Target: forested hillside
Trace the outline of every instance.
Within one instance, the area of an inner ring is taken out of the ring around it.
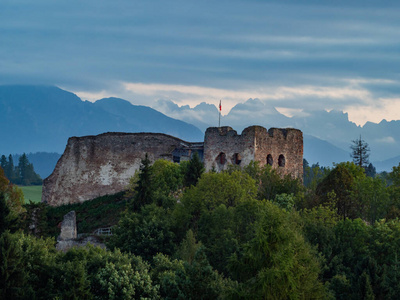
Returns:
[[[73,207],[58,207],[58,217],[54,218],[56,210],[43,204],[22,206],[16,187],[10,186],[0,169],[0,222],[1,228],[0,257],[1,273],[6,280],[0,281],[0,297],[7,299],[43,298],[116,299],[148,298],[155,299],[398,299],[400,295],[400,270],[398,261],[400,247],[400,164],[384,177],[367,177],[363,169],[351,163],[341,163],[331,169],[305,165],[304,183],[289,176],[282,178],[276,170],[253,163],[244,168],[232,167],[221,173],[205,173],[197,156],[190,161],[177,164],[160,159],[152,165],[144,158],[139,173],[132,179],[128,190],[114,199],[120,207],[112,213],[117,219],[105,221],[103,225],[116,225],[110,238],[106,239],[107,250],[92,247],[72,249],[64,253],[55,251],[54,228],[61,209],[66,212]],[[29,228],[30,216],[34,211],[41,229],[37,237],[33,236]],[[83,218],[77,205],[78,230],[82,221],[92,218],[86,213],[90,203],[84,203],[86,212]],[[93,200],[98,213],[102,200]],[[114,205],[111,197],[103,205]]]

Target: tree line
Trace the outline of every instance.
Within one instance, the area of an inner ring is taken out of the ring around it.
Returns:
[[[143,159],[139,172],[132,178],[126,194],[126,207],[106,244],[108,250],[92,247],[73,249],[65,253],[55,251],[55,240],[43,233],[39,238],[29,234],[29,209],[18,200],[18,188],[10,185],[0,171],[0,223],[1,227],[0,248],[0,298],[9,299],[77,299],[348,299],[397,299],[400,295],[400,267],[398,259],[400,248],[400,163],[384,178],[367,176],[363,167],[350,162],[338,164],[331,168],[321,168],[317,166],[305,166],[305,183],[288,176],[281,177],[279,170],[253,162],[246,167],[230,166],[224,173],[206,172],[196,154],[190,161],[177,164],[161,159],[151,164],[147,157]],[[46,216],[36,211],[36,218],[46,222]]]
[[[32,163],[30,163],[25,152],[18,158],[18,165],[14,165],[14,161],[11,153],[8,158],[4,155],[1,156],[0,161],[0,166],[4,171],[5,175],[13,184],[20,185],[42,185],[42,180],[38,174],[34,171],[34,167]]]

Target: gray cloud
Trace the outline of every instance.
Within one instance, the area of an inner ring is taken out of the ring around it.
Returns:
[[[103,92],[141,103],[150,104],[160,98],[174,95],[156,94],[151,96],[124,90],[122,82],[197,86],[232,91],[268,88],[273,90],[283,86],[300,89],[306,86],[329,88],[348,87],[348,79],[363,79],[367,83],[358,83],[355,88],[369,92],[369,99],[349,96],[342,98],[328,96],[294,95],[271,101],[274,105],[306,109],[317,107],[344,109],[350,105],[364,105],[383,97],[400,97],[398,88],[400,63],[399,46],[400,31],[399,6],[390,1],[293,1],[230,1],[104,1],[54,1],[48,0],[26,1],[7,1],[0,3],[0,84],[18,83],[55,84],[77,92],[96,93]],[[242,101],[255,96],[249,95],[235,100]],[[391,84],[380,80],[391,80],[397,84]]]

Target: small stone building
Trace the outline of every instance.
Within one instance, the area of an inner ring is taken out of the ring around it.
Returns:
[[[152,161],[159,159],[164,159],[178,163],[184,160],[189,160],[194,152],[198,153],[208,171],[214,168],[218,171],[222,171],[230,164],[244,166],[253,161],[259,161],[261,165],[270,164],[273,168],[277,168],[282,175],[290,174],[296,178],[302,178],[303,166],[303,136],[300,130],[288,128],[284,129],[272,128],[268,130],[260,126],[252,126],[243,130],[241,136],[230,127],[211,127],[206,130],[204,142],[190,143],[169,135],[157,133],[106,133],[95,136],[73,137],[69,139],[64,153],[57,163],[54,171],[43,183],[42,201],[55,206],[86,201],[103,195],[115,193],[126,189],[130,179],[140,167],[140,163],[147,152]]]

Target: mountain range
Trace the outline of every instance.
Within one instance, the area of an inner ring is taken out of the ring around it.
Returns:
[[[133,105],[126,100],[115,98],[102,99],[95,102],[83,101],[74,94],[56,87],[36,86],[0,86],[0,154],[9,154],[35,152],[53,152],[62,153],[69,137],[76,136],[95,135],[106,132],[157,132],[169,134],[188,141],[202,141],[205,134],[196,127],[183,121],[171,118],[149,107]]]
[[[155,105],[155,109],[145,106],[134,105],[130,102],[119,98],[111,98],[101,99],[94,102],[83,101],[73,93],[51,86],[32,86],[15,85],[11,86],[0,86],[0,154],[18,154],[33,152],[50,152],[63,153],[68,137],[75,136],[94,135],[106,132],[159,132],[169,134],[187,141],[203,141],[205,128],[218,125],[219,111],[215,106],[204,102],[192,108],[186,105],[181,107],[169,100],[159,100]],[[351,141],[360,137],[369,143],[371,151],[370,159],[379,171],[389,170],[400,162],[400,121],[382,121],[378,124],[369,122],[362,126],[358,126],[349,120],[347,114],[339,111],[324,111],[304,112],[302,116],[290,117],[284,115],[277,109],[258,99],[250,99],[234,106],[228,114],[221,117],[221,126],[229,125],[240,133],[246,126],[259,125],[267,128],[276,127],[293,127],[302,130],[304,134],[304,156],[310,164],[317,163],[326,166],[332,166],[332,163],[350,160],[350,147]],[[48,176],[48,168],[40,175]]]
[[[364,126],[359,126],[349,120],[348,114],[340,111],[320,111],[304,112],[299,116],[288,117],[281,113],[274,107],[258,99],[249,99],[233,107],[228,114],[221,117],[221,125],[229,125],[239,132],[246,127],[252,125],[260,125],[267,128],[276,127],[291,127],[301,129],[304,134],[304,157],[311,163],[318,163],[325,166],[332,166],[332,162],[338,162],[351,160],[350,154],[352,141],[360,137],[370,145],[370,161],[377,166],[377,171],[390,171],[391,167],[400,164],[400,121],[389,121],[383,120],[379,123],[367,122]],[[162,112],[172,117],[186,121],[193,120],[192,114],[196,112],[197,120],[191,122],[203,130],[210,125],[214,126],[218,121],[218,109],[213,105],[202,103],[195,107],[184,106],[180,107],[169,100],[159,100],[156,108]],[[201,118],[207,113],[208,118]]]

